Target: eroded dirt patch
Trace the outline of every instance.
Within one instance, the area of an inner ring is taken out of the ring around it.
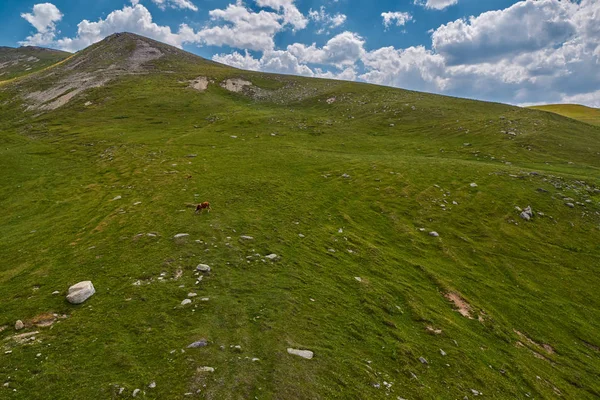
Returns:
[[[252,85],[252,83],[248,81],[238,78],[234,79],[228,79],[224,81],[220,84],[220,86],[229,91],[237,93],[243,92],[245,88],[253,86]]]
[[[445,294],[446,299],[447,299],[453,303],[457,311],[463,316],[470,319],[473,319],[472,312],[473,314],[473,310],[471,306],[467,301],[463,299],[461,295],[455,292],[449,292]]]
[[[197,90],[201,92],[205,91],[208,87],[209,81],[207,77],[206,77],[200,76],[202,77],[199,77],[194,80],[190,81],[190,83],[189,87],[193,89]]]
[[[527,343],[538,350],[542,350],[546,352],[546,353],[550,355],[555,354],[555,351],[553,347],[548,344],[541,344],[536,342],[530,338],[528,336],[517,330],[513,331],[518,335],[521,340]]]

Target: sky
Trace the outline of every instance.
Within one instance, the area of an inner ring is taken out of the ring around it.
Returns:
[[[0,46],[36,45],[76,52],[116,32],[133,32],[179,47],[203,57],[244,69],[366,82],[414,90],[521,105],[552,103],[577,103],[600,108],[600,0],[230,0],[52,0],[45,2],[22,0],[0,0]]]

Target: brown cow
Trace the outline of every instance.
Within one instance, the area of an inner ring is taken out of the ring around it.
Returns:
[[[210,204],[209,202],[204,202],[202,203],[197,205],[195,213],[199,213],[203,210],[206,209],[208,213],[211,209]]]

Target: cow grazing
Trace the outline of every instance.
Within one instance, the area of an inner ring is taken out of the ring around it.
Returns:
[[[204,202],[202,203],[197,205],[195,213],[200,213],[205,209],[206,209],[208,213],[211,209],[210,204],[209,202]]]

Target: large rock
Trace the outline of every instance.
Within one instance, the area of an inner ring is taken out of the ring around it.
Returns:
[[[15,324],[15,330],[20,330],[24,328],[24,324],[21,320],[17,320]]]
[[[68,290],[67,299],[70,303],[75,304],[80,304],[84,302],[95,293],[95,289],[91,281],[83,281],[71,286]]]
[[[287,351],[290,354],[294,355],[299,356],[306,359],[312,359],[314,354],[312,351],[306,350],[302,350],[290,348],[288,348]]]
[[[531,206],[529,206],[520,214],[521,218],[522,218],[528,221],[534,216]]]

